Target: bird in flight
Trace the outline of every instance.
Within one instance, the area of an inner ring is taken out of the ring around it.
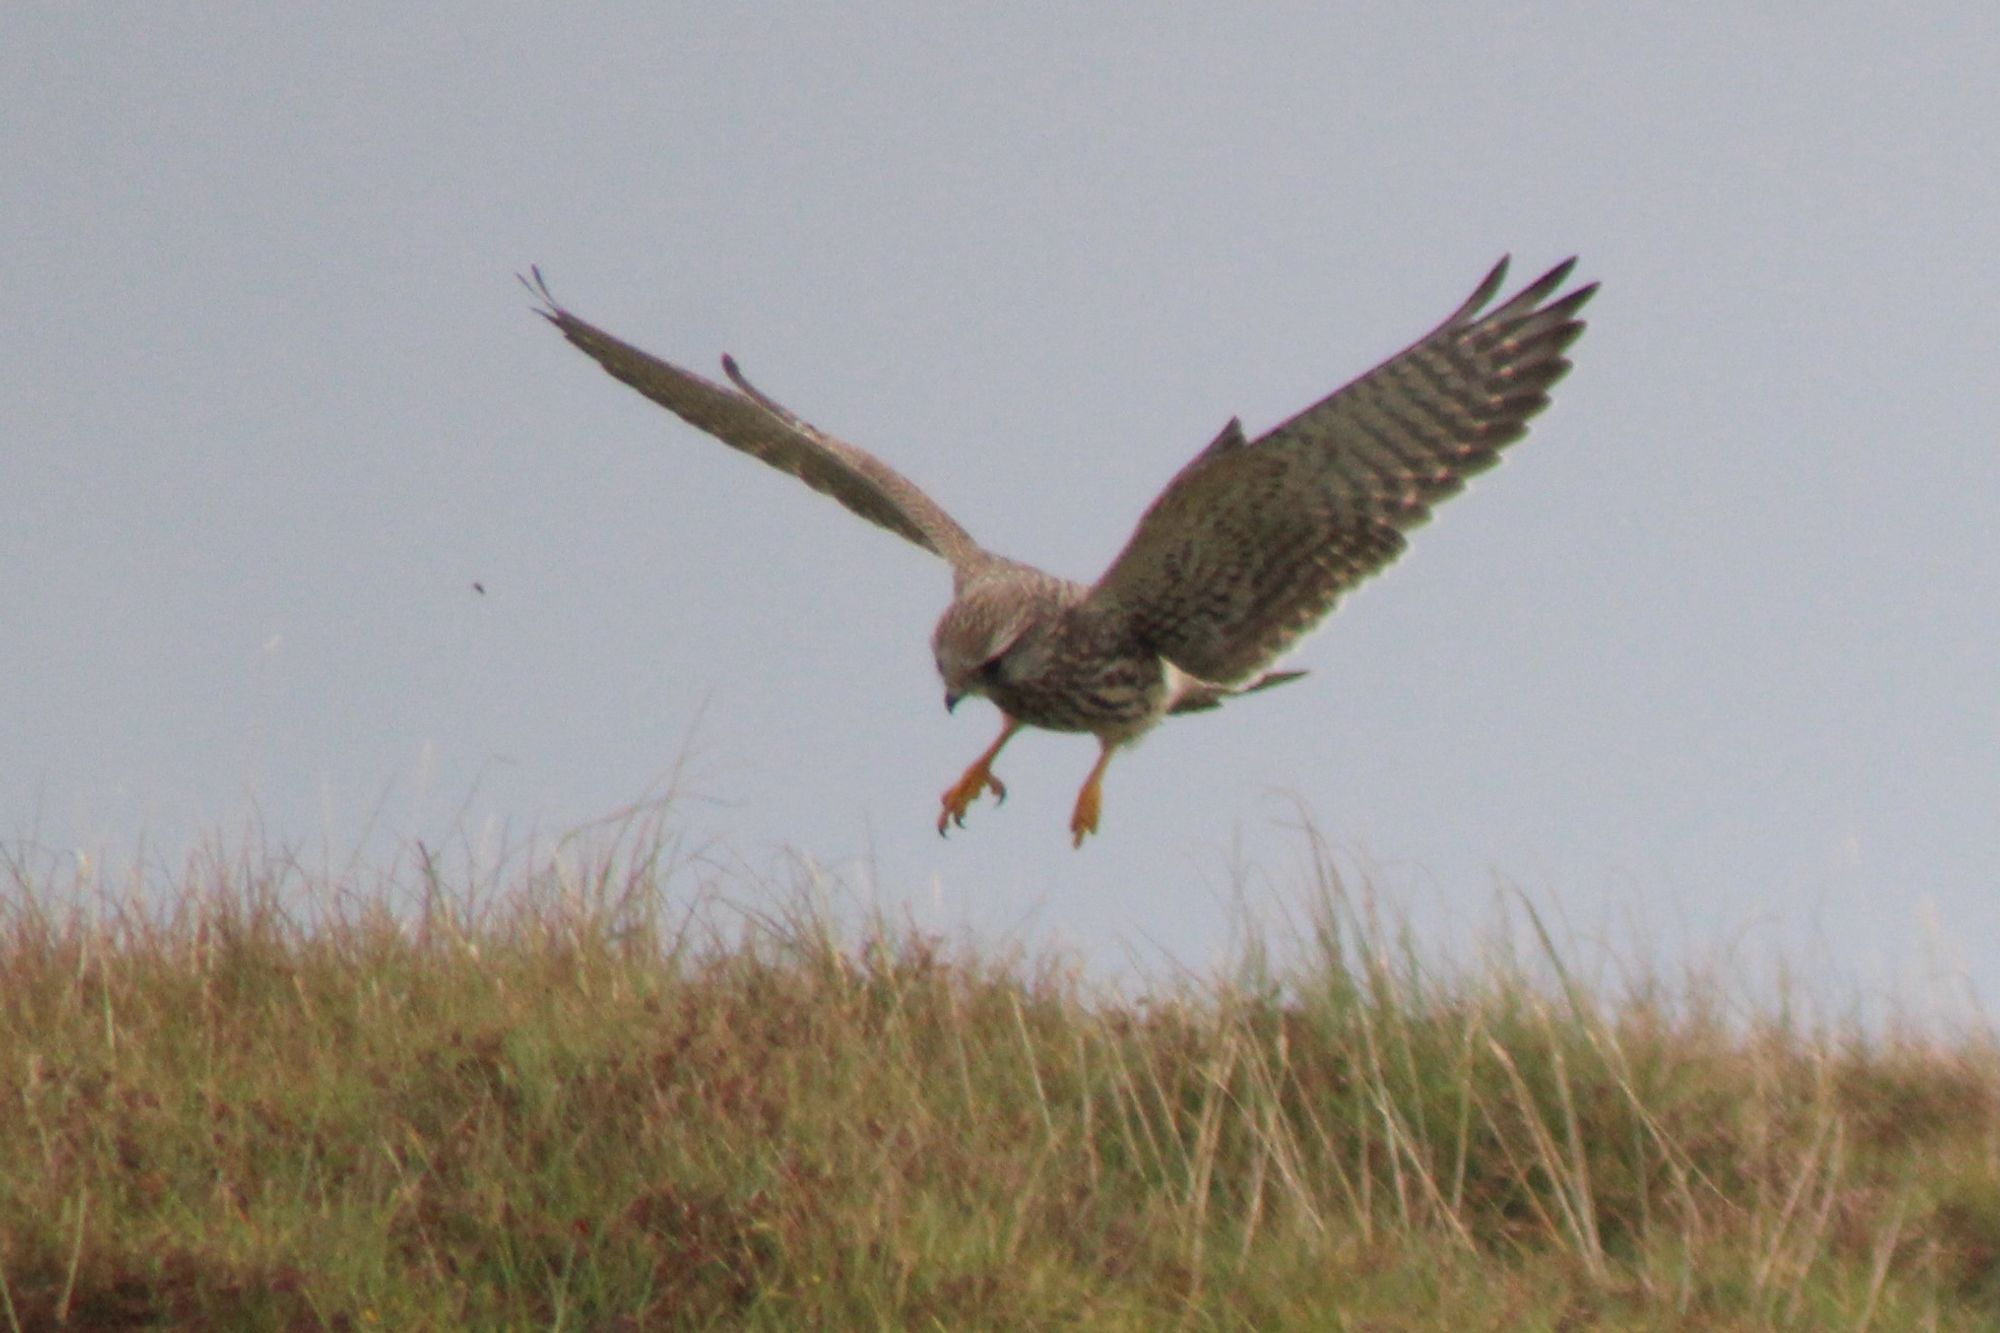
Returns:
[[[954,593],[931,638],[948,710],[966,697],[985,696],[1002,712],[1000,735],[941,796],[940,834],[959,824],[983,793],[1004,800],[1006,787],[991,769],[1003,746],[1023,727],[1093,734],[1101,750],[1075,801],[1069,830],[1077,847],[1099,827],[1104,773],[1113,755],[1171,715],[1204,710],[1305,674],[1268,669],[1349,590],[1399,556],[1408,532],[1522,435],[1570,364],[1563,353],[1584,330],[1578,312],[1597,290],[1594,282],[1558,295],[1577,261],[1565,261],[1492,309],[1509,267],[1504,257],[1450,317],[1408,348],[1252,441],[1235,418],[1154,499],[1124,548],[1094,585],[1063,579],[987,550],[922,490],[875,456],[817,429],[753,386],[729,355],[721,359],[728,387],[654,357],[570,313],[553,299],[537,267],[523,281],[542,304],[537,311],[615,378],[721,441],[795,476],[853,511],[944,559],[953,569]]]

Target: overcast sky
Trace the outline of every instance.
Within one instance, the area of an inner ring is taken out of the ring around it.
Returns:
[[[1427,932],[1482,917],[1505,882],[1560,908],[1583,937],[1642,935],[1658,950],[1781,952],[1866,990],[1960,969],[1985,997],[2000,989],[2000,231],[2000,13],[1989,4],[1870,6],[484,5],[14,5],[0,9],[0,835],[18,849],[174,864],[201,838],[258,821],[272,843],[335,848],[561,835],[678,780],[677,830],[753,878],[809,861],[938,927],[1058,939],[1090,959],[1207,966],[1225,950],[1234,885],[1295,904],[1308,853],[1302,818]],[[999,765],[1012,796],[940,841],[936,798],[996,729],[986,705],[945,715],[926,640],[950,587],[943,564],[691,429],[609,380],[532,315],[513,274],[533,262],[577,314],[705,373],[726,349],[778,399],[905,470],[989,546],[1075,578],[1095,578],[1160,485],[1233,414],[1262,430],[1431,328],[1505,251],[1522,280],[1574,252],[1603,288],[1552,411],[1292,657],[1308,681],[1165,727],[1110,768],[1102,835],[1072,852],[1066,814],[1096,750],[1088,738],[1024,735]]]

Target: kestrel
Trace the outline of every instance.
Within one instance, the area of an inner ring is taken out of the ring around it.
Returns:
[[[1094,585],[1072,582],[987,551],[923,491],[876,457],[815,428],[754,387],[728,355],[721,362],[732,389],[662,361],[576,317],[554,301],[536,268],[529,288],[544,304],[539,312],[611,375],[718,439],[798,478],[855,512],[949,562],[955,591],[931,638],[948,710],[968,696],[985,695],[1003,714],[998,737],[941,797],[940,833],[946,832],[984,792],[1006,796],[992,765],[1006,742],[1024,726],[1094,734],[1102,748],[1075,801],[1070,827],[1076,847],[1099,826],[1103,775],[1113,755],[1172,714],[1203,710],[1305,674],[1267,669],[1333,609],[1340,595],[1391,562],[1405,547],[1404,535],[1522,435],[1570,364],[1564,354],[1585,327],[1576,314],[1597,289],[1593,282],[1556,297],[1576,262],[1565,261],[1492,310],[1509,265],[1504,257],[1453,314],[1419,342],[1252,441],[1235,418],[1155,498],[1123,550]]]

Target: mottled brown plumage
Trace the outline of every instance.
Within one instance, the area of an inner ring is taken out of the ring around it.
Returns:
[[[878,458],[815,429],[750,384],[730,357],[722,358],[731,389],[659,360],[571,315],[552,299],[537,269],[529,286],[546,305],[538,312],[615,377],[721,440],[801,479],[867,519],[944,558],[953,567],[955,595],[932,636],[949,708],[968,695],[986,695],[1005,715],[1001,735],[943,796],[938,828],[945,832],[986,791],[1005,797],[990,763],[1021,725],[1095,734],[1102,750],[1077,800],[1070,827],[1077,845],[1098,826],[1102,774],[1113,752],[1173,713],[1197,711],[1304,674],[1266,669],[1331,610],[1341,594],[1400,555],[1407,532],[1522,434],[1570,363],[1563,354],[1585,327],[1575,315],[1597,288],[1594,283],[1555,297],[1576,262],[1567,260],[1488,313],[1509,266],[1504,257],[1463,305],[1428,336],[1252,442],[1234,420],[1173,479],[1144,515],[1124,550],[1094,586],[1062,579],[984,550],[926,494]]]

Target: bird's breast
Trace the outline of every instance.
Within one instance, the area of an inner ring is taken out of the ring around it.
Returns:
[[[1092,733],[1111,740],[1127,740],[1149,729],[1163,716],[1170,698],[1165,667],[1156,654],[1127,655],[1094,651],[1058,651],[1035,674],[996,686],[989,692],[995,703],[1012,716],[1031,725],[1050,730]]]

